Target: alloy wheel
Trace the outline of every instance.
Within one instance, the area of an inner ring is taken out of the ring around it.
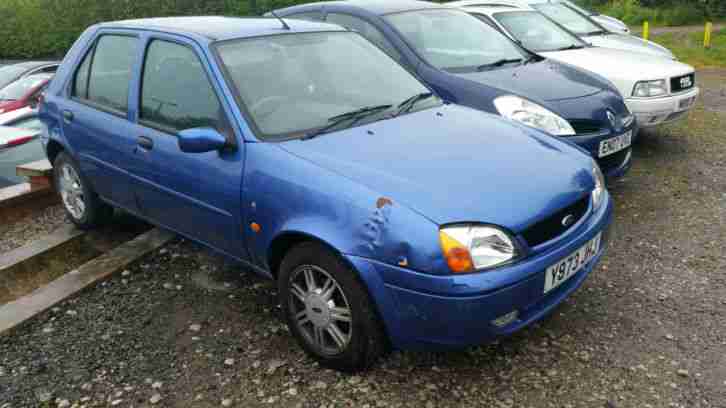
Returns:
[[[65,207],[74,218],[78,220],[82,219],[86,210],[86,204],[83,189],[80,178],[74,168],[68,164],[64,164],[61,169],[60,175],[59,186],[60,194]]]
[[[340,285],[330,274],[321,268],[313,265],[302,265],[295,269],[291,275],[290,283],[290,306],[294,322],[305,339],[318,353],[329,356],[343,353],[346,349],[351,340],[353,327],[352,322],[352,315],[350,305]]]

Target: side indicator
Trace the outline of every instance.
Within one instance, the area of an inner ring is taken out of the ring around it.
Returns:
[[[250,227],[253,232],[258,233],[261,231],[261,226],[258,224],[254,222],[250,224]]]

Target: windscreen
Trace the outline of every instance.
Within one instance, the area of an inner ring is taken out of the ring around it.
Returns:
[[[556,24],[540,13],[531,11],[505,12],[494,14],[494,18],[528,49],[537,52],[544,52],[584,46],[585,44],[579,39]]]
[[[541,3],[532,6],[562,26],[578,35],[595,35],[603,32],[602,28],[588,17],[576,11],[564,4],[560,3]]]
[[[492,64],[503,60],[521,60],[529,56],[502,33],[468,14],[458,10],[438,9],[389,14],[386,19],[393,25],[428,63],[440,69],[459,72],[469,70],[475,70],[488,64]]]
[[[270,140],[292,138],[326,126],[338,115],[373,106],[390,105],[394,107],[414,95],[429,92],[425,86],[380,49],[355,32],[334,32],[299,33],[229,41],[216,46],[229,80],[237,91],[242,103],[258,129],[260,138]],[[422,103],[418,108],[428,106]]]
[[[14,66],[8,66],[0,67],[0,89],[2,89],[12,82],[24,73],[26,70],[25,68]]]
[[[33,90],[47,81],[51,77],[46,75],[33,75],[17,81],[0,90],[0,101],[12,101],[21,99],[28,95]]]

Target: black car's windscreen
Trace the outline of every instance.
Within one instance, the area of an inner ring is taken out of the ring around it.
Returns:
[[[579,35],[592,35],[604,32],[603,28],[586,16],[561,3],[539,3],[532,6],[559,24],[571,31]]]
[[[498,30],[480,21],[476,18],[462,11],[445,9],[430,9],[390,14],[385,17],[406,39],[428,63],[440,69],[449,70],[472,70],[482,66],[504,60],[515,60],[530,57],[525,52]]]
[[[297,136],[328,125],[330,118],[365,107],[391,104],[395,106],[413,95],[429,92],[425,86],[385,53],[356,33],[343,31],[287,34],[223,42],[216,46],[227,74],[263,139],[283,139]]]
[[[4,88],[24,73],[28,69],[20,67],[10,65],[12,66],[8,66],[0,67],[0,89]]]
[[[547,52],[574,46],[580,47],[586,45],[581,40],[556,24],[540,13],[533,11],[518,11],[514,12],[502,12],[494,14],[494,18],[528,49],[537,52]]]
[[[34,89],[41,85],[51,77],[50,75],[33,75],[17,81],[0,90],[0,101],[10,101],[22,99],[24,97]]]

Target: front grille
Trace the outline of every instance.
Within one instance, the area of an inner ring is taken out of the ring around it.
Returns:
[[[551,240],[561,235],[578,222],[579,222],[588,210],[590,199],[590,195],[588,194],[573,204],[559,211],[545,219],[531,226],[524,231],[522,235],[530,247],[534,247]],[[575,219],[567,226],[563,225],[563,219],[570,215]]]
[[[678,93],[693,88],[695,85],[695,73],[671,78],[670,83],[671,81],[671,93]]]
[[[588,120],[571,120],[570,123],[577,135],[585,134],[594,133],[601,131],[602,127],[600,121]]]
[[[610,170],[615,169],[621,166],[627,158],[629,154],[631,149],[629,148],[616,153],[610,155],[603,158],[597,159],[597,161],[602,171],[607,174]]]

